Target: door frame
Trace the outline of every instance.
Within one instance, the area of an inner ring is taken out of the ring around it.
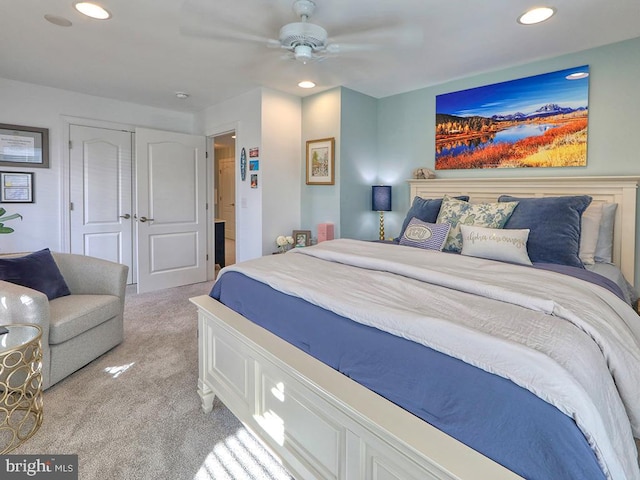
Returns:
[[[62,115],[63,144],[61,185],[62,201],[60,205],[60,217],[62,221],[60,244],[65,252],[69,253],[71,250],[71,232],[70,203],[70,186],[71,158],[69,146],[70,138],[70,129],[71,125],[75,125],[124,131],[132,134],[132,178],[136,179],[135,160],[135,126],[130,124],[125,124],[91,119],[66,115]],[[133,248],[132,257],[132,265],[135,266],[132,281],[137,284],[137,249]],[[135,228],[132,228],[132,245],[137,245],[137,233]],[[136,198],[135,182],[132,185],[132,199]]]
[[[214,142],[216,136],[223,135],[234,131],[236,135],[235,161],[236,173],[238,164],[238,156],[240,140],[240,122],[233,122],[224,124],[208,129],[205,134],[206,138],[207,154],[207,174],[208,206],[209,220],[207,228],[208,243],[207,244],[207,254],[210,261],[209,265],[215,265],[215,253],[213,244],[215,239],[214,222],[215,191],[214,186],[214,176],[216,171]],[[235,181],[236,185],[235,192],[236,213],[235,214],[235,231],[236,259],[238,248],[238,222],[239,218],[238,197],[238,179],[239,175],[235,175]],[[208,268],[208,280],[213,280],[215,277],[215,268]]]

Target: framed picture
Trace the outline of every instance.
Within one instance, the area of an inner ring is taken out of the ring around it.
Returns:
[[[34,203],[33,188],[33,172],[0,172],[0,202],[5,203]]]
[[[589,65],[576,67],[440,95],[436,96],[435,170],[451,169],[557,167],[586,167],[587,160]]]
[[[293,230],[292,235],[294,242],[293,247],[303,247],[311,245],[311,231],[307,230]]]
[[[334,171],[335,157],[334,146],[335,148],[335,138],[326,138],[317,140],[310,140],[306,142],[306,185],[334,185],[335,179]]]
[[[49,148],[48,129],[6,124],[0,124],[0,166],[47,168],[49,167]]]

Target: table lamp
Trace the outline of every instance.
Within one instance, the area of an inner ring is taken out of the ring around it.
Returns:
[[[392,187],[388,185],[376,185],[372,187],[372,211],[378,211],[380,216],[380,240],[384,240],[384,211],[392,211],[392,193],[391,191]]]

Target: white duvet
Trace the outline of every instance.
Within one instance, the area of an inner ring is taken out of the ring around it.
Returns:
[[[482,259],[388,244],[341,239],[302,249],[295,249],[284,255],[272,255],[228,267],[219,272],[236,271],[350,319],[420,343],[510,380],[527,389],[573,418],[593,449],[607,477],[616,480],[640,480],[636,448],[632,436],[640,437],[640,317],[624,302],[602,287],[557,273]]]

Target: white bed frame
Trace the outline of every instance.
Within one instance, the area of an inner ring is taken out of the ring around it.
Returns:
[[[211,412],[215,395],[251,430],[271,448],[296,479],[395,480],[448,480],[479,479],[506,480],[520,477],[329,367],[205,295],[190,299],[198,307],[199,365],[198,391],[205,412]],[[483,179],[410,180],[411,196],[435,197],[444,194],[470,194],[472,201],[494,200],[498,195],[541,196],[591,194],[596,201],[618,202],[614,254],[617,262],[630,280],[634,279],[635,218],[637,178],[623,177],[585,177],[579,178]]]

